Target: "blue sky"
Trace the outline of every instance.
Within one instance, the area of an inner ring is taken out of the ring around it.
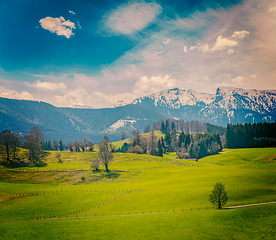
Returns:
[[[276,0],[201,0],[185,1],[181,0],[132,1],[32,0],[0,0],[0,97],[46,101],[56,106],[88,105],[96,108],[107,107],[120,100],[129,102],[138,97],[170,88],[192,89],[201,92],[215,93],[216,88],[220,86],[229,86],[250,89],[276,89]]]

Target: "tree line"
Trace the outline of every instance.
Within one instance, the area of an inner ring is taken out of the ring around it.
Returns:
[[[276,121],[273,123],[256,123],[252,124],[248,123],[242,124],[235,124],[237,125],[229,124],[227,125],[226,134],[226,144],[227,148],[242,148],[265,147],[276,147]]]
[[[189,132],[185,133],[184,131],[180,132],[176,131],[176,128],[171,131],[166,131],[164,135],[158,138],[155,134],[153,129],[149,135],[141,135],[139,130],[133,130],[133,137],[131,143],[125,143],[122,147],[117,150],[117,152],[123,152],[144,154],[148,154],[156,156],[163,156],[164,153],[169,152],[175,152],[179,158],[194,158],[198,159],[208,155],[215,154],[222,150],[222,144],[218,133],[200,133],[194,134]]]
[[[82,141],[78,141],[70,142],[66,145],[67,144],[64,144],[62,140],[58,141],[59,140],[54,140],[52,143],[50,140],[42,143],[42,149],[44,150],[63,151],[68,149],[70,151],[94,151],[94,144],[91,140],[86,137],[84,137]]]
[[[62,141],[54,140],[53,142],[49,141],[45,141],[44,134],[42,130],[37,127],[33,127],[29,133],[24,135],[13,131],[5,130],[0,133],[0,164],[14,167],[19,165],[22,160],[28,159],[31,164],[37,166],[43,164],[42,160],[45,154],[45,150],[63,151],[67,149],[71,151],[94,151],[94,145],[91,140],[85,137],[82,141],[69,142],[67,146]],[[24,149],[28,151],[23,151],[19,154],[20,150]]]
[[[190,133],[188,132],[197,133],[203,133],[207,132],[212,133],[218,133],[222,136],[225,132],[226,130],[224,127],[220,126],[213,125],[208,123],[197,121],[188,121],[173,119],[169,119],[165,120],[161,120],[157,122],[153,123],[152,127],[150,124],[146,125],[144,129],[143,128],[143,133],[148,133],[152,131],[156,131],[160,130],[164,135],[167,131],[171,132],[175,130],[179,132],[183,132]],[[127,138],[127,132],[123,130],[120,134],[120,140],[123,140]]]
[[[44,132],[37,127],[33,127],[29,133],[24,135],[14,132],[8,130],[4,130],[0,135],[0,156],[1,164],[11,166],[18,166],[20,161],[22,160],[22,156],[18,154],[20,148],[23,148],[27,150],[24,154],[33,165],[38,165],[42,164],[41,159],[43,158],[44,152],[42,149],[42,144],[44,140]]]

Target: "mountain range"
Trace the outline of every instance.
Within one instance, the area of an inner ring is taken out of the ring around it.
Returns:
[[[100,140],[104,135],[108,135],[113,141],[118,140],[120,132],[124,129],[130,137],[132,129],[138,129],[143,130],[145,126],[163,119],[182,119],[186,121],[196,120],[210,123],[212,124],[225,126],[229,123],[235,123],[274,122],[276,119],[276,90],[246,90],[238,88],[228,87],[221,87],[217,89],[215,94],[199,93],[193,90],[183,90],[176,88],[163,91],[135,99],[132,103],[128,103],[120,102],[109,108],[98,109],[80,108],[63,108],[54,106],[44,102],[0,98],[0,131],[9,130],[24,133],[28,133],[33,126],[37,126],[44,131],[46,140],[63,139],[65,142],[77,140],[87,137],[94,141]]]
[[[214,124],[225,126],[229,123],[235,124],[248,122],[250,123],[267,121],[268,122],[275,121],[276,117],[276,90],[245,90],[240,88],[228,87],[221,87],[217,89],[215,94],[201,93],[191,90],[183,90],[176,88],[163,91],[135,99],[131,104],[141,106],[166,115],[171,118],[176,118],[183,119],[187,121],[196,120],[207,122]],[[118,105],[122,106],[124,105],[121,101]],[[112,106],[116,108],[116,104]]]

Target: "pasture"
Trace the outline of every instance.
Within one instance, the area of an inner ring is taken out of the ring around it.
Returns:
[[[90,163],[98,154],[87,152],[61,152],[62,163],[58,163],[54,152],[48,152],[46,159],[47,166],[38,168],[21,168],[13,170],[2,168],[0,172],[0,235],[2,239],[74,239],[78,238],[91,239],[262,239],[273,239],[276,234],[276,204],[253,206],[246,208],[215,210],[208,199],[215,183],[221,182],[225,185],[229,198],[227,206],[231,206],[262,202],[276,201],[276,148],[264,148],[262,149],[227,149],[221,154],[206,157],[198,161],[180,160],[176,158],[175,154],[165,154],[163,158],[147,155],[115,153],[115,157],[110,167],[111,173],[100,172],[95,173],[90,170]]]

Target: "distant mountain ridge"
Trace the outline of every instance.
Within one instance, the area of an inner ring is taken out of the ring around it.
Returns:
[[[141,131],[148,125],[163,119],[182,119],[185,121],[192,121],[196,120],[213,124],[225,126],[229,123],[235,123],[274,122],[276,119],[276,90],[246,90],[238,88],[228,87],[219,87],[215,94],[203,93],[199,93],[193,90],[182,90],[177,88],[166,90],[143,97],[135,99],[132,103],[128,104],[120,101],[119,106],[115,105],[111,108],[96,109],[82,108],[65,108],[55,107],[50,104],[43,102],[0,98],[0,131],[7,130],[25,133],[29,132],[33,126],[37,126],[45,132],[46,140],[62,139],[66,142],[76,140],[80,140],[84,137],[88,137],[93,141],[98,141],[105,135],[110,136],[111,140],[118,140],[121,131],[125,130],[130,138],[132,129],[138,129]]]
[[[45,132],[45,137],[47,140],[62,139],[66,142],[84,139],[82,138],[87,137],[94,141],[100,140],[104,135],[108,135],[113,141],[118,140],[121,131],[126,129],[129,137],[132,130],[137,128],[142,129],[148,124],[152,124],[158,120],[166,118],[166,116],[156,112],[149,110],[137,105],[128,105],[116,108],[93,109],[73,108],[65,108],[55,107],[47,103],[35,101],[0,98],[0,132],[8,130],[26,134],[35,126],[37,126]]]
[[[131,104],[135,105],[139,105],[144,107],[167,115],[173,117],[180,118],[186,120],[198,120],[226,126],[227,123],[236,123],[268,121],[275,121],[276,117],[276,90],[245,90],[240,88],[228,87],[218,87],[215,94],[199,93],[193,90],[182,90],[177,88],[166,90],[135,99]],[[122,106],[123,102],[120,102],[120,106]]]

